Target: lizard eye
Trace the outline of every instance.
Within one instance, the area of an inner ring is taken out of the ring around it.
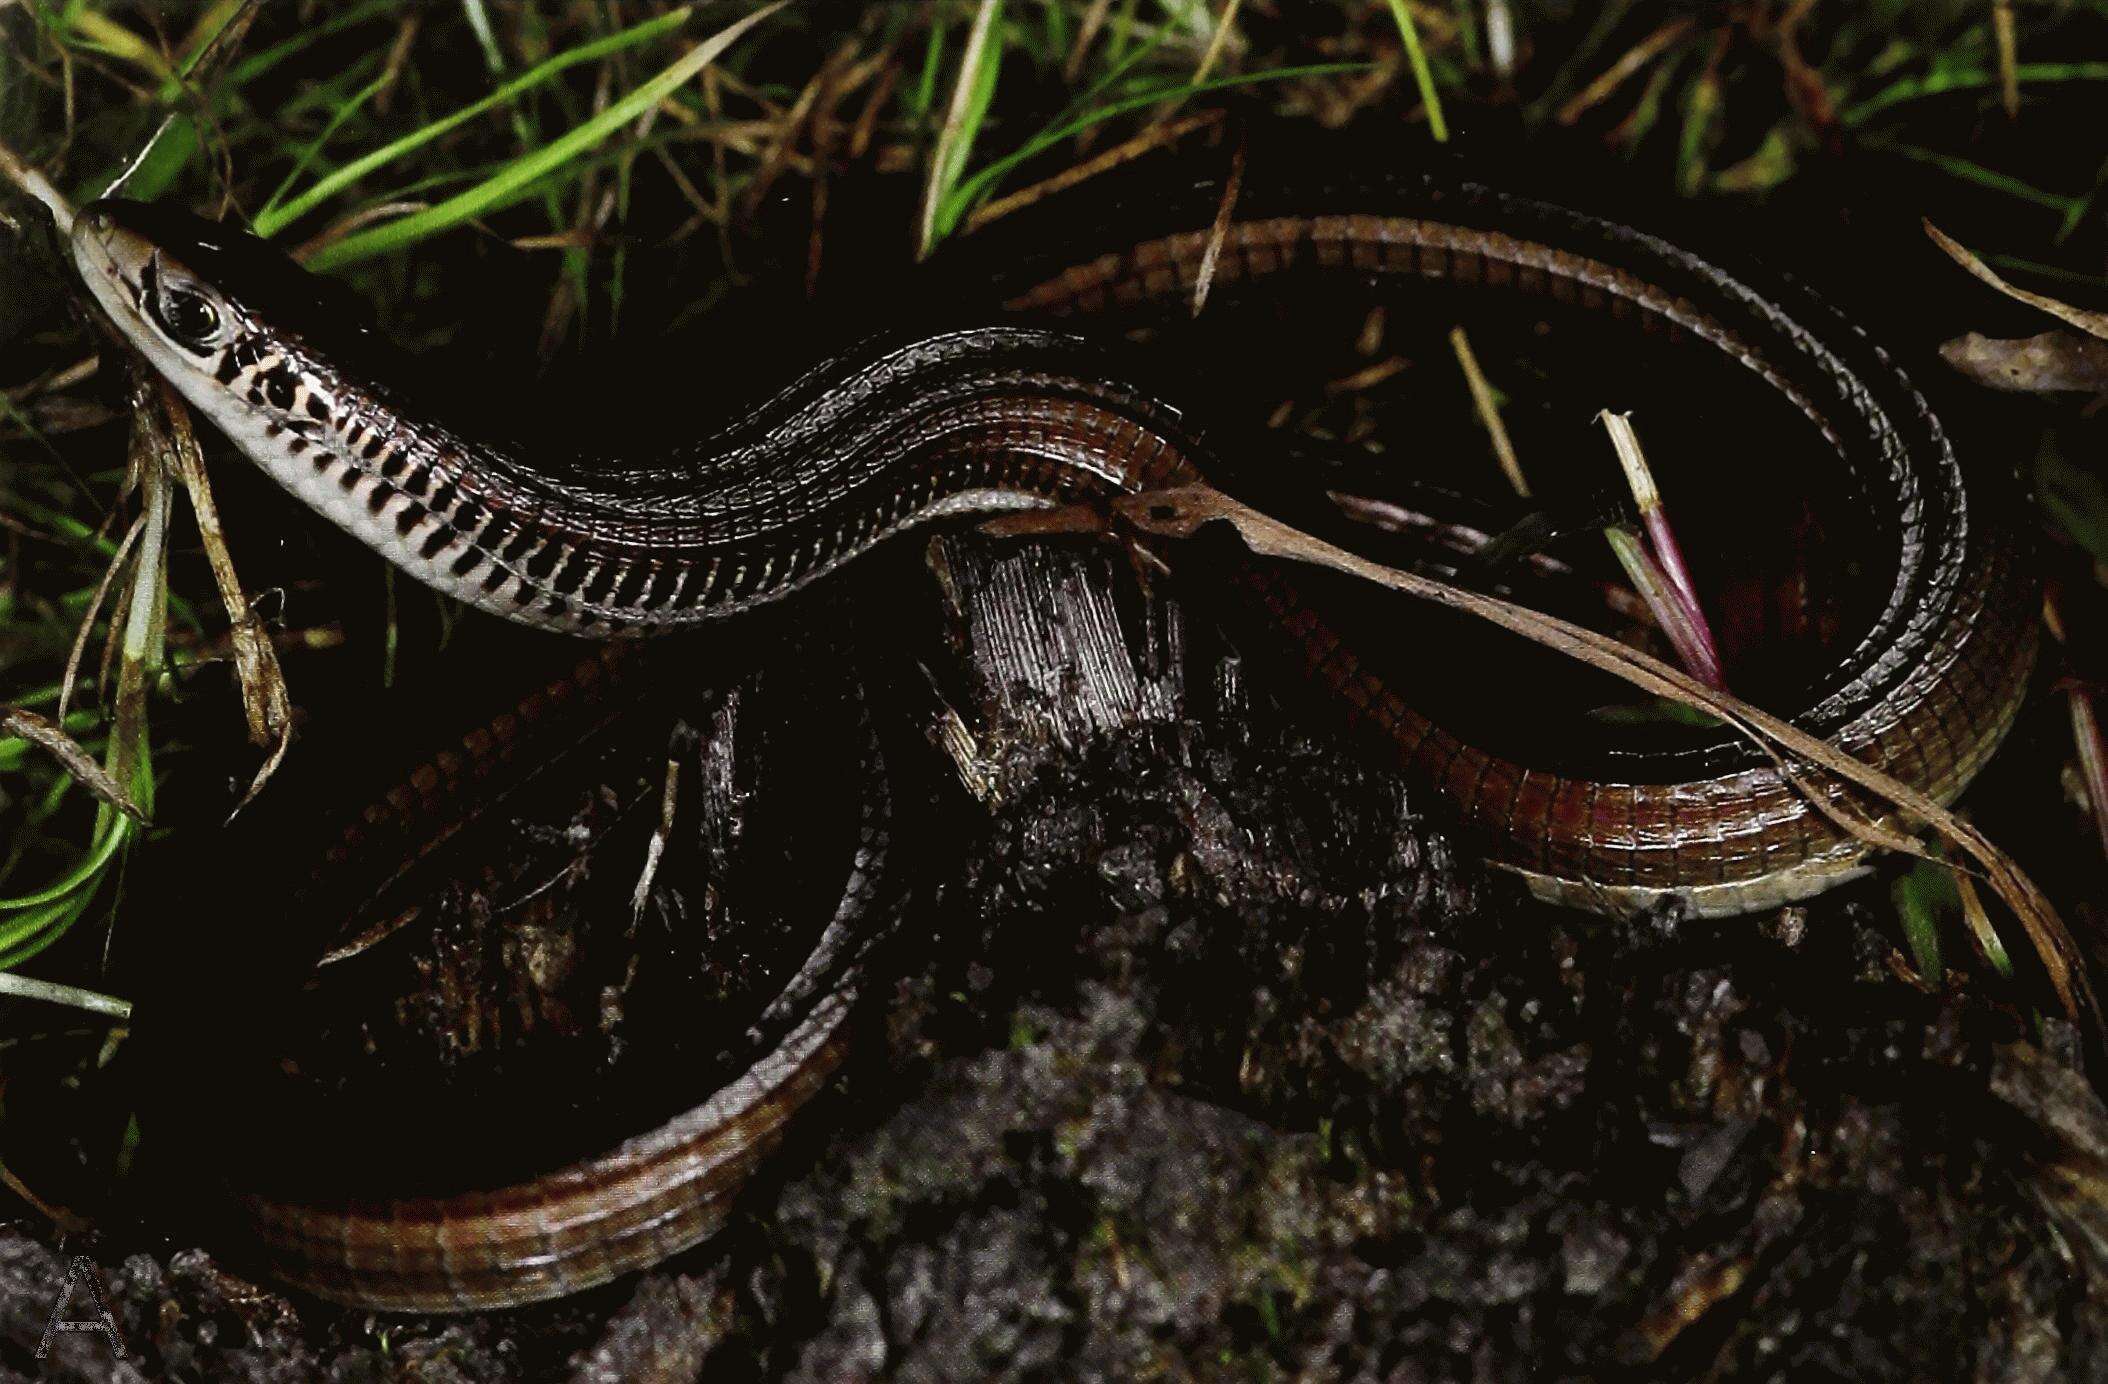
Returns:
[[[154,315],[163,327],[178,340],[196,345],[208,344],[219,332],[221,321],[219,311],[201,295],[178,289],[164,291],[155,297],[153,304]]]

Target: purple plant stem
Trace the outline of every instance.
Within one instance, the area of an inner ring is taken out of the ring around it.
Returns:
[[[1724,678],[1716,655],[1663,571],[1638,535],[1625,526],[1611,526],[1603,532],[1628,576],[1689,673],[1713,688],[1724,690]]]
[[[1690,636],[1703,651],[1705,665],[1715,670],[1713,685],[1725,688],[1717,675],[1723,664],[1662,500],[1629,417],[1604,410],[1597,415],[1606,428],[1640,512],[1654,560],[1665,575],[1667,588],[1674,602],[1681,607]],[[1697,676],[1697,665],[1685,660]]]

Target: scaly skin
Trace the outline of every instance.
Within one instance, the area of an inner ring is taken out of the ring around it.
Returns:
[[[160,209],[104,202],[82,212],[72,238],[77,264],[116,327],[241,449],[297,495],[415,577],[502,617],[573,633],[614,636],[681,629],[784,596],[909,528],[946,515],[991,514],[1206,480],[1212,460],[1174,405],[1112,380],[1086,341],[1034,326],[1002,326],[866,345],[818,366],[765,405],[674,455],[593,467],[473,440],[404,408],[316,308],[297,270],[239,234]],[[1805,294],[1762,293],[1666,242],[1613,224],[1472,185],[1427,179],[1282,212],[1247,195],[1216,248],[1217,283],[1249,284],[1309,274],[1435,280],[1552,299],[1663,331],[1746,368],[1800,411],[1829,445],[1895,575],[1876,619],[1793,720],[1941,802],[1958,794],[1996,746],[2019,707],[2034,652],[2033,583],[2007,529],[1971,507],[1951,446],[1921,396],[1883,354]],[[252,1218],[287,1280],[337,1301],[398,1310],[470,1309],[554,1297],[648,1263],[709,1234],[741,1179],[835,1065],[853,972],[827,963],[802,1018],[745,1077],[699,1108],[600,1157],[503,1190],[438,1200],[324,1207],[250,1199]],[[1609,912],[1678,894],[1700,914],[1740,913],[1805,897],[1861,870],[1865,846],[1818,811],[1770,762],[1731,742],[1599,780],[1508,760],[1433,723],[1384,684],[1276,571],[1242,576],[1325,685],[1445,796],[1488,854],[1547,898]],[[1184,302],[1191,295],[1214,219],[1202,213],[1182,228],[1055,264],[1009,299],[1018,313],[1071,316]],[[874,829],[829,936],[868,932]],[[208,305],[212,330],[182,298]]]

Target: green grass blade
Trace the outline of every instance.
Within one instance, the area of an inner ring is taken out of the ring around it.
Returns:
[[[918,123],[929,115],[934,106],[936,91],[942,67],[943,43],[946,27],[943,13],[939,12],[932,20],[925,45],[924,56],[916,83],[907,95],[907,108],[910,118]]]
[[[1897,879],[1891,887],[1892,901],[1919,974],[1935,985],[1941,984],[1944,973],[1940,935],[1942,914],[1959,910],[1959,899],[1947,868],[1933,861],[1921,861],[1907,874]]]
[[[503,57],[487,12],[481,0],[462,0],[462,9],[477,42],[485,57],[487,66],[494,73],[501,71],[504,65]]]
[[[1113,60],[1106,71],[1070,101],[1062,113],[1066,117],[1084,113],[1092,109],[1103,95],[1112,89],[1161,46],[1170,35],[1169,26],[1161,26],[1149,34],[1129,52],[1113,52]]]
[[[2097,293],[2108,288],[2108,275],[2088,273],[2056,264],[2008,254],[1989,253],[1982,256],[1985,262],[1995,268],[2011,271]]]
[[[106,815],[115,824],[103,830],[101,819],[89,852],[75,868],[43,888],[27,894],[0,900],[0,912],[34,910],[60,901],[93,882],[130,835],[131,821],[120,813],[108,811]],[[0,946],[14,941],[14,926],[0,931]]]
[[[917,235],[918,255],[927,255],[950,222],[939,224],[986,116],[1001,65],[1003,41],[995,35],[1003,0],[982,0],[961,54],[961,67],[944,123],[932,154]]]
[[[258,223],[274,216],[274,212],[291,187],[305,172],[340,128],[391,83],[391,75],[383,72],[341,105],[331,116],[317,136],[299,152],[292,167],[256,216]]]
[[[2098,561],[2108,562],[2108,485],[2090,471],[2065,457],[2048,445],[2037,458],[2034,477],[2039,505],[2060,528]]]
[[[226,76],[224,84],[228,89],[238,89],[321,40],[400,9],[397,0],[366,0],[319,19],[314,25],[303,27],[291,37],[235,63]]]
[[[1151,89],[1123,98],[1042,132],[1013,153],[999,158],[959,183],[939,217],[939,236],[949,232],[973,201],[1022,164],[1084,130],[1132,110],[1151,106],[1168,99],[1181,98],[1254,83],[1368,69],[1368,63],[1325,63],[1281,68],[1214,79],[1201,83],[1179,83]]]
[[[506,164],[491,178],[433,207],[355,234],[324,248],[309,261],[310,268],[323,269],[342,266],[405,246],[468,221],[525,193],[544,175],[557,170],[637,118],[693,78],[748,31],[783,7],[789,0],[776,0],[693,47],[686,55],[594,116],[542,147]]]
[[[480,99],[352,161],[317,181],[311,188],[274,209],[268,206],[256,217],[254,229],[259,236],[272,236],[344,187],[439,138],[463,124],[512,101],[569,68],[648,41],[683,24],[693,10],[689,5],[628,28],[558,53]]]
[[[1430,134],[1440,144],[1448,140],[1448,128],[1437,89],[1413,19],[1403,0],[1389,0],[1389,6],[1404,45],[1415,83],[1426,109]]]
[[[14,969],[63,937],[85,912],[93,897],[93,891],[84,891],[79,894],[29,912],[0,930],[0,969]]]
[[[2077,199],[2041,190],[2019,179],[1956,156],[1910,144],[1885,140],[1869,140],[1867,145],[1937,168],[1951,176],[2059,213],[2067,213]]]
[[[1841,114],[1840,121],[1846,127],[1861,125],[1874,115],[1898,104],[1956,91],[1992,87],[2002,80],[1993,69],[1965,68],[1900,80]],[[2072,63],[2021,63],[2015,68],[2019,84],[2077,81],[2108,81],[2108,62],[2080,62]]]

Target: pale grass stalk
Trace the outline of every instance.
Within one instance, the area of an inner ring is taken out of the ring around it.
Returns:
[[[1651,555],[1666,576],[1670,591],[1683,608],[1682,614],[1704,651],[1704,663],[1717,677],[1723,665],[1661,496],[1628,415],[1602,410],[1598,416],[1608,432],[1645,526]]]
[[[954,183],[966,155],[967,127],[982,64],[995,20],[1003,0],[981,0],[960,58],[959,69],[945,119],[931,157],[919,222],[917,248],[918,258],[926,257],[935,246],[939,210]]]
[[[1449,340],[1464,375],[1480,422],[1487,432],[1503,474],[1516,494],[1526,500],[1531,498],[1531,492],[1514,447],[1499,411],[1493,388],[1485,376],[1470,345],[1465,328],[1459,325],[1450,330]]]

